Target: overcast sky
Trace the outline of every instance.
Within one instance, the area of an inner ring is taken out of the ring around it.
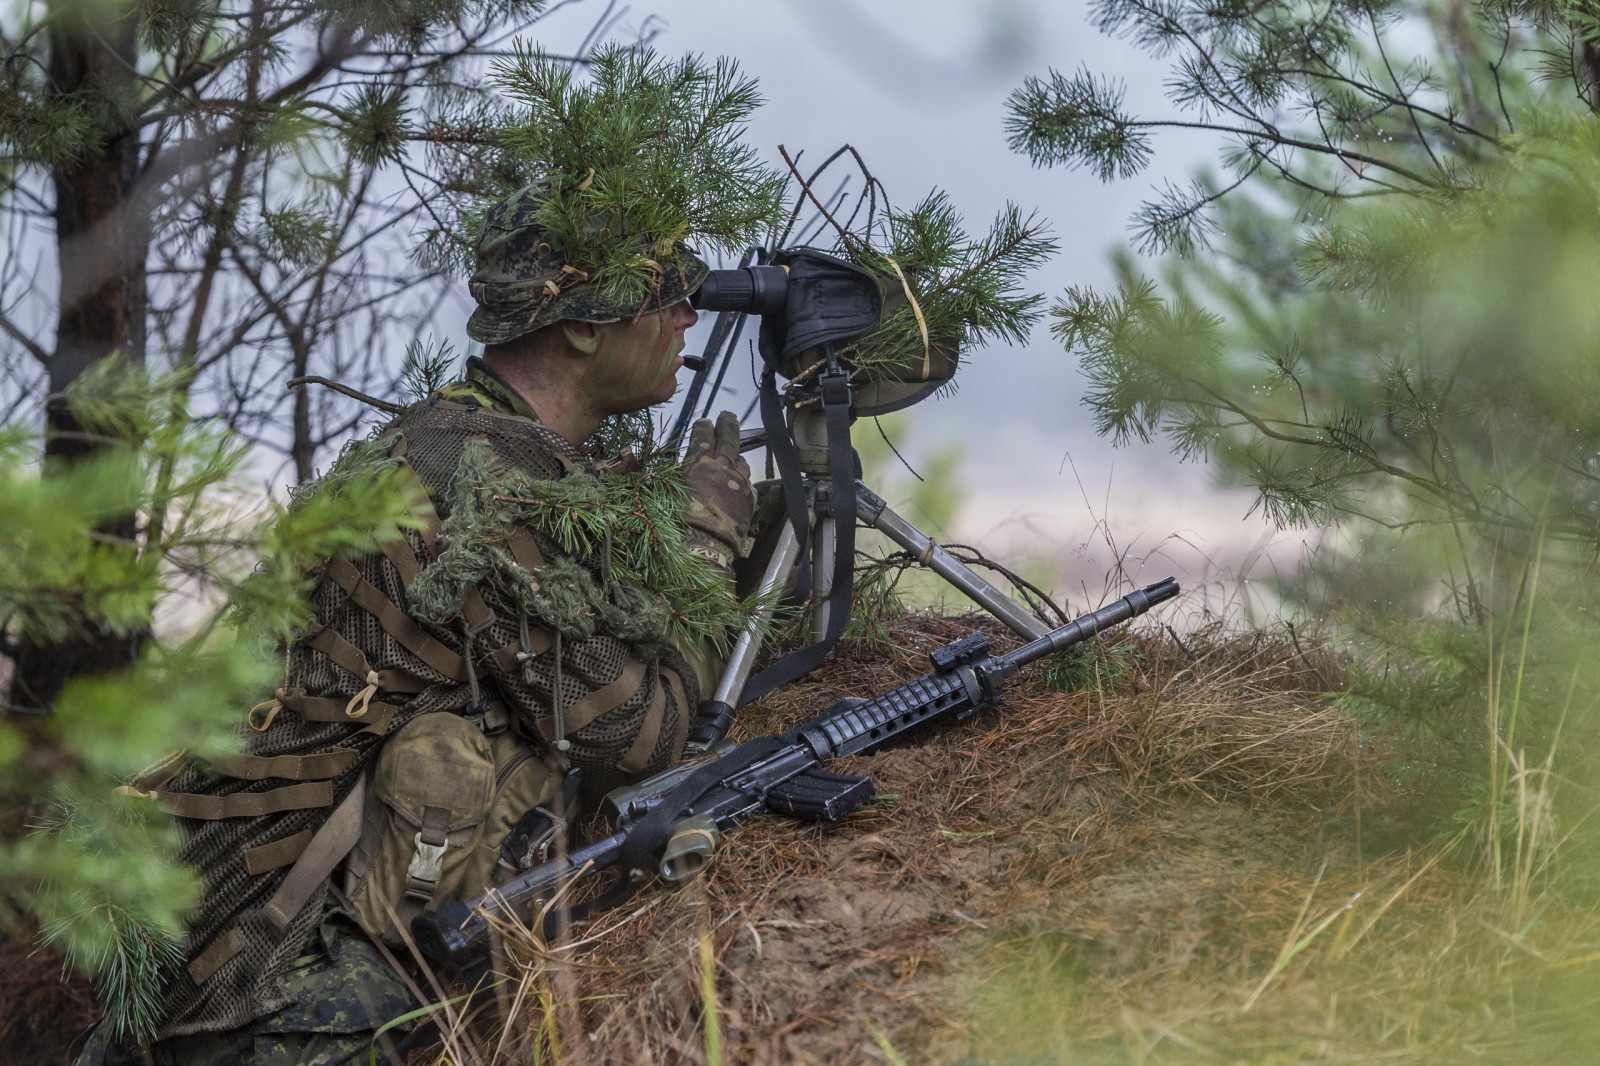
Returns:
[[[1069,285],[1107,283],[1110,253],[1125,242],[1128,215],[1162,178],[1185,179],[1214,158],[1215,143],[1169,135],[1157,140],[1157,165],[1139,178],[1107,185],[1085,172],[1034,169],[1005,145],[1005,99],[1027,75],[1084,66],[1127,82],[1129,107],[1144,114],[1169,114],[1161,90],[1166,68],[1092,28],[1084,0],[638,0],[620,13],[613,35],[625,38],[654,27],[658,51],[731,56],[760,81],[767,102],[750,123],[750,140],[779,167],[778,144],[817,161],[845,142],[859,149],[896,204],[911,205],[936,186],[947,190],[974,231],[981,231],[1008,200],[1047,216],[1063,251],[1032,280],[1036,290],[1053,296]],[[1180,466],[1162,445],[1115,449],[1095,436],[1080,400],[1083,383],[1076,366],[1041,325],[1029,345],[970,352],[954,395],[919,404],[899,443],[914,460],[947,440],[964,444],[965,460],[957,481],[970,502],[944,536],[978,541],[997,552],[1049,553],[1063,560],[1057,578],[1063,591],[1096,590],[1111,553],[1095,522],[1108,523],[1117,545],[1149,560],[1146,578],[1177,570],[1192,581],[1249,553],[1266,531],[1258,521],[1242,521],[1250,496],[1214,490],[1203,467]],[[553,53],[576,49],[602,8],[593,0],[559,10],[537,26],[536,38]],[[1279,565],[1292,564],[1296,548],[1287,542],[1273,550]],[[741,410],[751,395],[747,386],[726,405]],[[895,478],[880,486],[894,503]]]

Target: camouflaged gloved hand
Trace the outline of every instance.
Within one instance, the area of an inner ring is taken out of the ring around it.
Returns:
[[[748,533],[755,509],[755,496],[751,486],[748,463],[740,456],[740,429],[736,416],[726,410],[718,415],[714,429],[710,419],[701,419],[692,426],[682,474],[691,497],[684,519],[691,528],[690,549],[727,567],[749,550]]]

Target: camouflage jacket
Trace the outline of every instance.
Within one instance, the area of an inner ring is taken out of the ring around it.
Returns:
[[[565,639],[494,587],[474,588],[448,624],[420,622],[408,608],[407,589],[441,552],[440,533],[449,523],[457,473],[470,441],[484,441],[494,463],[543,479],[561,479],[571,470],[592,468],[572,445],[539,423],[526,403],[478,361],[471,362],[465,379],[404,410],[382,431],[391,453],[420,481],[423,529],[392,538],[380,554],[325,563],[311,597],[314,620],[288,650],[284,686],[247,718],[242,756],[225,766],[190,765],[169,781],[149,786],[184,829],[183,857],[202,872],[206,897],[190,926],[191,961],[174,977],[164,1037],[237,1028],[290,1002],[283,978],[314,937],[328,898],[326,871],[317,877],[310,841],[360,799],[355,788],[387,735],[421,714],[443,711],[471,715],[488,729],[509,725],[536,747],[565,747],[564,758],[584,770],[591,791],[660,771],[680,758],[698,692],[694,668],[671,650],[648,653],[600,628],[582,639]],[[552,543],[524,528],[502,545],[519,566],[535,574],[561,557]]]

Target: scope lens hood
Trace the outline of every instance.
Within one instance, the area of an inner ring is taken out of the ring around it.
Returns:
[[[701,285],[690,297],[690,304],[698,310],[739,312],[766,316],[782,312],[787,303],[787,273],[781,266],[758,265],[709,271]]]

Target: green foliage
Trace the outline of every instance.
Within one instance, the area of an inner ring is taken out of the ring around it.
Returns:
[[[1110,691],[1136,667],[1141,659],[1136,647],[1130,643],[1092,640],[1068,648],[1045,658],[1036,669],[1037,677],[1046,688],[1057,692]]]
[[[154,1030],[161,1018],[162,994],[172,972],[186,960],[180,912],[198,901],[198,885],[191,873],[170,859],[177,842],[170,820],[148,802],[100,789],[97,794],[76,794],[63,789],[56,794],[58,813],[17,846],[14,857],[47,885],[30,902],[40,922],[43,939],[59,947],[68,966],[93,976],[114,1039],[142,1038]]]
[[[844,243],[846,253],[881,279],[886,293],[885,315],[876,327],[850,346],[849,358],[869,374],[876,367],[920,367],[931,351],[954,353],[998,339],[1022,344],[1039,313],[1040,295],[1018,291],[1024,276],[1055,253],[1058,245],[1045,235],[1044,223],[1035,214],[1024,217],[1015,205],[1007,205],[984,237],[971,238],[945,192],[933,191],[910,211],[887,210],[881,230]],[[907,288],[916,300],[907,299]]]
[[[351,156],[363,165],[372,167],[401,160],[408,142],[415,132],[408,118],[407,96],[392,86],[363,85],[349,107],[348,115],[339,132]]]
[[[709,251],[737,252],[769,232],[781,218],[784,177],[763,164],[743,138],[745,122],[761,101],[755,80],[741,75],[735,62],[721,58],[709,66],[696,55],[670,61],[649,50],[606,45],[593,53],[581,74],[566,62],[519,43],[511,56],[493,65],[494,82],[519,105],[501,126],[494,195],[502,196],[533,182],[545,183],[550,193],[538,216],[553,242],[608,300],[642,300],[679,241],[697,242]],[[455,260],[465,265],[471,242],[456,244]],[[468,237],[477,231],[469,219]]]
[[[1593,20],[1576,6],[1481,5],[1476,24],[1431,8],[1334,4],[1327,11],[1102,0],[1099,22],[1174,60],[1173,103],[1229,138],[1230,181],[1204,180],[1140,215],[1146,248],[1195,252],[1209,236],[1214,254],[1167,260],[1158,283],[1122,256],[1115,291],[1069,290],[1053,309],[1056,335],[1084,361],[1097,428],[1116,439],[1161,439],[1258,492],[1257,506],[1281,526],[1334,526],[1289,591],[1291,601],[1340,619],[1352,657],[1342,709],[1381,730],[1395,749],[1390,767],[1521,908],[1559,846],[1588,856],[1593,797],[1570,783],[1591,779],[1600,750],[1590,665],[1600,593],[1592,568],[1600,542],[1600,424],[1591,401],[1600,383],[1600,315],[1592,293],[1600,270],[1600,121],[1590,109],[1600,98],[1583,58],[1594,54]],[[1157,126],[1080,103],[1078,115],[1051,111],[1074,92],[1108,104],[1110,89],[1081,80],[1052,97],[1036,84],[1014,102],[1017,143],[1042,160],[1142,164],[1110,135],[1119,121],[1133,140]],[[1248,198],[1225,195],[1252,177]]]
[[[0,124],[0,142],[12,155],[39,159],[49,165],[75,162],[84,158],[91,149],[94,126],[84,102],[76,99],[52,98],[42,95],[39,69],[19,66],[0,73],[0,114],[6,115],[6,121]]]
[[[496,587],[531,618],[551,625],[569,639],[588,638],[598,627],[645,650],[706,639],[725,648],[731,634],[744,624],[753,606],[735,599],[721,569],[688,549],[683,513],[689,499],[676,463],[666,459],[654,467],[599,478],[578,469],[556,480],[539,479],[495,461],[482,442],[469,442],[454,478],[450,513],[441,531],[442,550],[407,592],[410,605],[421,619],[443,624],[456,617],[469,587]],[[570,561],[547,564],[537,579],[514,561],[506,545],[517,531],[530,528],[549,537]],[[599,568],[599,581],[571,559]]]
[[[851,614],[841,639],[861,654],[878,655],[890,653],[896,648],[892,630],[894,623],[907,614],[907,608],[898,586],[908,564],[903,559],[877,558],[857,568]]]
[[[162,52],[185,48],[198,49],[209,35],[216,31],[221,5],[218,0],[139,0],[136,6],[141,42],[149,49]]]
[[[184,912],[197,899],[194,877],[174,861],[171,823],[147,801],[112,794],[112,787],[178,748],[201,757],[230,751],[242,714],[276,678],[280,661],[269,636],[293,632],[303,620],[306,566],[337,552],[372,550],[378,539],[411,522],[405,496],[371,464],[345,472],[328,488],[302,494],[292,507],[241,508],[247,452],[228,434],[192,423],[172,382],[114,362],[86,374],[68,395],[79,423],[105,435],[105,445],[89,460],[45,471],[37,461],[38,433],[11,425],[0,431],[0,605],[9,638],[58,639],[88,628],[146,635],[138,661],[130,669],[81,676],[70,682],[46,716],[0,717],[1,802],[44,831],[0,843],[0,922],[9,925],[22,908],[33,913],[70,961],[95,977],[113,1025],[128,1034],[148,1031],[161,975],[174,959]],[[107,538],[106,520],[131,511],[144,516],[137,540]],[[239,627],[217,625],[229,600]]]
[[[1028,77],[1008,101],[1010,145],[1040,166],[1085,166],[1103,180],[1124,179],[1145,171],[1153,156],[1153,133],[1164,128],[1212,130],[1220,136],[1227,180],[1179,185],[1169,182],[1134,214],[1135,241],[1142,251],[1191,253],[1226,228],[1215,224],[1215,206],[1256,174],[1283,179],[1315,201],[1402,193],[1436,195],[1472,188],[1520,132],[1516,107],[1538,77],[1559,78],[1546,100],[1554,107],[1569,107],[1574,85],[1580,98],[1589,94],[1582,33],[1586,15],[1582,5],[1488,3],[1441,8],[1418,4],[1337,2],[1315,8],[1297,4],[1204,3],[1197,0],[1096,0],[1091,9],[1096,27],[1170,63],[1167,95],[1175,113],[1170,117],[1141,118],[1124,108],[1122,84],[1088,70]]]
[[[1150,134],[1122,109],[1124,87],[1083,70],[1069,76],[1053,70],[1047,79],[1029,76],[1007,102],[1011,112],[1006,125],[1012,150],[1024,152],[1036,166],[1086,166],[1102,180],[1133,177],[1144,169],[1151,155]]]
[[[587,454],[618,459],[630,450],[647,461],[654,461],[657,445],[655,438],[656,427],[649,409],[608,415],[584,443]]]
[[[435,346],[430,336],[428,343],[416,338],[408,344],[400,375],[403,392],[409,401],[416,402],[426,398],[445,385],[459,378],[459,358],[452,342],[444,341]]]
[[[1521,152],[1484,174],[1481,188],[1436,201],[1344,209],[1336,226],[1311,227],[1298,247],[1299,289],[1259,285],[1249,272],[1196,263],[1172,269],[1166,294],[1127,265],[1114,296],[1074,289],[1054,308],[1056,334],[1083,356],[1097,428],[1117,439],[1165,437],[1184,454],[1213,458],[1260,492],[1260,505],[1282,525],[1312,525],[1359,513],[1396,528],[1425,524],[1465,530],[1463,535],[1514,559],[1538,535],[1579,549],[1600,543],[1590,459],[1600,445],[1600,425],[1586,399],[1600,383],[1590,282],[1597,269],[1596,197],[1585,176],[1600,158],[1600,132],[1588,117],[1567,122],[1528,122]],[[1252,248],[1229,243],[1239,263],[1252,262]]]

